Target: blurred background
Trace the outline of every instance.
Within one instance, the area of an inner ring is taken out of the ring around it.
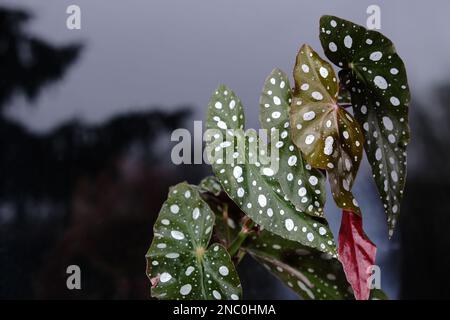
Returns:
[[[448,141],[450,116],[450,48],[448,20],[450,1],[440,0],[431,2],[400,0],[395,1],[257,0],[240,1],[162,0],[143,1],[77,0],[0,0],[0,299],[24,298],[149,299],[150,287],[145,274],[145,254],[152,238],[152,225],[171,185],[184,180],[195,183],[211,172],[206,165],[173,165],[170,159],[172,129],[184,127],[192,130],[194,120],[203,120],[210,95],[219,84],[225,83],[237,92],[246,107],[247,127],[258,128],[258,100],[264,79],[275,66],[291,73],[297,49],[305,42],[321,52],[318,23],[321,15],[332,14],[365,25],[368,5],[377,4],[381,9],[381,31],[393,41],[407,68],[413,100],[410,108],[411,142],[409,148],[408,179],[399,227],[393,239],[388,241],[385,218],[367,162],[362,165],[354,191],[361,205],[367,234],[378,246],[377,262],[382,270],[382,288],[392,299],[450,299],[448,271],[450,267],[450,206],[447,196],[450,191],[450,150]],[[245,259],[240,266],[245,298],[272,299],[292,299],[296,296],[251,260]],[[82,272],[82,290],[66,290],[66,267],[73,264],[80,265]],[[73,3],[81,7],[81,30],[68,30],[66,8]],[[336,235],[341,216],[330,197],[325,211]]]

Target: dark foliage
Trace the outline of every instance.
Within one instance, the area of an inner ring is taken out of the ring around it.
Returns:
[[[26,11],[0,8],[0,68],[2,76],[0,79],[0,106],[4,106],[13,95],[21,92],[31,99],[35,98],[41,89],[46,85],[61,78],[69,65],[76,61],[82,49],[81,45],[75,44],[60,47],[54,46],[25,32],[24,27],[30,18],[30,15]]]
[[[182,124],[189,114],[187,107],[171,114],[159,111],[120,115],[103,124],[89,126],[73,120],[46,134],[36,134],[0,115],[0,298],[148,298],[144,253],[152,236],[151,227],[169,186],[174,183],[179,175],[192,179],[199,174],[159,165],[161,153],[155,152],[158,141],[162,136],[168,141],[168,133]],[[82,46],[76,45],[57,47],[24,32],[23,27],[31,16],[23,11],[0,8],[0,110],[7,106],[7,102],[16,95],[22,94],[32,100],[49,84],[59,80],[80,55]],[[68,291],[66,285],[66,267],[72,264],[78,264],[83,271],[83,291]]]

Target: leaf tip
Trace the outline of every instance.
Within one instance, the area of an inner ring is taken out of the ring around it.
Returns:
[[[369,275],[367,272],[367,268],[375,264],[376,251],[377,251],[376,245],[368,238],[364,232],[361,217],[356,215],[352,211],[343,210],[343,214],[339,234],[339,259],[342,263],[345,275],[353,290],[357,300],[369,300],[370,290],[368,283]]]

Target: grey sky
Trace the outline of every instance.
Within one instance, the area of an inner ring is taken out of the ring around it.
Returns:
[[[444,0],[426,1],[395,0],[385,1],[274,0],[221,0],[126,0],[45,0],[2,0],[3,3],[30,8],[36,17],[29,26],[32,32],[58,43],[80,40],[86,44],[83,56],[63,81],[45,91],[31,110],[23,99],[16,99],[9,113],[35,130],[47,130],[63,120],[78,117],[90,122],[103,121],[116,112],[127,111],[130,107],[159,106],[170,109],[186,103],[196,106],[195,118],[202,119],[210,95],[219,83],[227,84],[238,93],[248,110],[249,125],[257,126],[256,110],[262,83],[273,67],[280,67],[290,74],[297,49],[304,43],[308,43],[321,52],[318,36],[318,20],[322,14],[334,14],[365,25],[367,7],[371,4],[379,4],[382,10],[382,31],[393,40],[406,64],[413,92],[422,96],[428,88],[446,77],[450,66],[450,46],[446,26],[450,9],[450,2]],[[70,4],[78,4],[82,10],[82,31],[70,31],[65,28],[66,8]]]

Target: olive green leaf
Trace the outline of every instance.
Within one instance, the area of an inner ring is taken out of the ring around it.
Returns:
[[[208,247],[214,224],[215,216],[207,204],[202,200],[197,188],[192,187],[185,183],[181,183],[170,189],[168,198],[162,207],[154,227],[154,238],[146,256],[147,260],[147,274],[152,283],[151,296],[161,299],[237,299],[242,296],[240,282],[234,266],[226,249],[220,244],[212,244]]]
[[[272,167],[273,162],[267,161],[277,149],[272,147],[269,153],[267,147],[254,131],[243,132],[243,123],[244,115],[240,101],[232,91],[224,86],[220,86],[213,95],[209,104],[208,112],[206,137],[208,141],[206,151],[216,176],[227,194],[253,221],[270,231],[280,236],[334,255],[337,253],[332,234],[325,220],[312,217],[296,209],[294,205],[286,199],[276,178],[277,170]]]
[[[359,213],[359,207],[351,192],[352,186],[358,170],[362,156],[362,149],[363,137],[358,124],[352,115],[338,105],[339,85],[334,71],[331,65],[319,57],[317,53],[313,51],[311,47],[304,45],[299,51],[294,69],[295,89],[291,106],[290,116],[292,139],[304,156],[307,162],[314,167],[327,170],[333,196],[337,205],[344,209]]]
[[[368,157],[380,196],[384,205],[387,216],[390,236],[392,235],[398,216],[406,178],[406,147],[409,141],[408,110],[410,95],[405,67],[392,42],[382,34],[336,17],[324,16],[320,20],[321,32],[320,36],[322,45],[328,58],[335,64],[343,68],[340,73],[341,80],[351,95],[352,103],[356,119],[364,129],[365,142],[364,146]]]
[[[384,292],[380,289],[372,289],[370,295],[369,300],[389,300],[389,298],[385,292]]]
[[[260,100],[260,119],[261,127],[269,131],[274,132],[278,129],[277,141],[272,143],[278,143],[279,151],[278,165],[280,174],[276,175],[278,181],[282,190],[292,203],[301,211],[313,215],[323,217],[323,209],[326,198],[325,183],[325,175],[319,170],[313,168],[303,160],[301,154],[297,148],[292,142],[290,135],[289,111],[292,98],[292,93],[289,80],[285,73],[278,69],[274,69],[266,80]]]
[[[266,230],[252,233],[242,245],[242,251],[250,254],[253,258],[262,264],[272,273],[304,299],[354,299],[340,262],[326,253],[321,252],[293,241],[286,240]],[[236,237],[238,232],[242,227],[242,211],[236,207],[231,206],[227,213],[232,222],[221,219],[222,213],[217,209],[216,214],[215,234],[219,233],[223,237],[230,234]],[[209,196],[207,202],[213,210],[217,207],[217,203],[221,203],[223,207],[231,201],[228,197]]]

